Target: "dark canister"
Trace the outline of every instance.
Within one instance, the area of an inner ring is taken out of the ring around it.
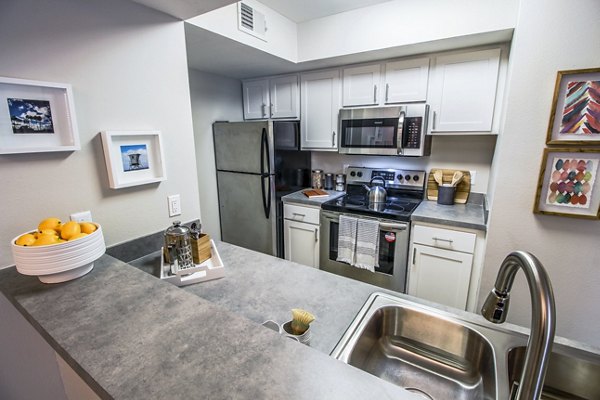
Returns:
[[[453,205],[454,203],[455,189],[457,188],[454,186],[447,186],[439,185],[438,188],[438,196],[437,203],[443,205]]]
[[[325,176],[324,185],[324,189],[329,190],[333,190],[334,188],[334,175],[331,173],[326,173]]]

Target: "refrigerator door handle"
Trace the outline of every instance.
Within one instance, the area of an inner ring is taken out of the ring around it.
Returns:
[[[271,171],[270,164],[270,154],[268,142],[267,137],[267,133],[264,127],[262,131],[261,146],[261,191],[262,195],[263,207],[265,214],[265,216],[268,220],[270,216],[271,202],[271,194],[272,196],[271,188],[270,175]],[[265,178],[267,181],[268,189],[268,193],[265,193]],[[267,170],[265,173],[265,155],[267,162]]]

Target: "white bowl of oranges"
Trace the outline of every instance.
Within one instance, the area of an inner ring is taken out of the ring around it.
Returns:
[[[98,223],[90,222],[83,222],[69,221],[63,224],[61,220],[53,217],[41,221],[36,231],[31,231],[18,236],[12,240],[11,247],[17,270],[20,274],[36,276],[44,283],[56,283],[71,280],[84,275],[92,270],[94,261],[104,254],[106,249],[101,227]]]

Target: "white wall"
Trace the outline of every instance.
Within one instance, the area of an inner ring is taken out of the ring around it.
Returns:
[[[346,155],[324,152],[312,152],[312,168],[322,169],[327,173],[343,173],[343,165],[425,170],[429,172],[432,168],[440,168],[476,171],[475,184],[471,187],[472,192],[486,193],[488,184],[489,174],[495,147],[496,135],[481,136],[433,136],[431,156],[415,158],[407,157],[373,156]]]
[[[550,113],[557,70],[600,67],[600,6],[597,0],[581,0],[573,8],[569,2],[557,0],[521,0],[519,17],[511,52],[505,126],[499,140],[492,183],[495,187],[488,234],[488,243],[481,289],[480,304],[492,286],[499,266],[507,253],[518,249],[532,252],[541,260],[550,275],[555,293],[557,310],[557,334],[600,347],[600,322],[598,310],[600,279],[599,267],[600,251],[598,244],[600,222],[534,214],[532,210]],[[530,301],[523,274],[519,273],[515,283],[509,321],[528,326],[530,318]]]
[[[256,1],[252,0],[243,1],[265,15],[267,23],[266,41],[260,39],[256,37],[238,29],[238,5],[235,3],[189,19],[186,22],[211,31],[239,42],[246,45],[254,47],[286,60],[295,62],[297,58],[297,26],[294,22]]]
[[[460,0],[456,1],[438,0],[419,1],[409,0],[398,0],[378,4],[305,22],[298,25],[298,62],[301,62],[344,55],[415,44],[462,36],[505,30],[514,28],[517,14],[518,0],[499,1],[489,0]]]
[[[211,237],[221,239],[220,226],[213,138],[212,123],[218,120],[239,121],[243,120],[243,113],[241,81],[191,69],[189,73],[193,122],[194,128],[200,202],[202,209],[202,225],[203,231],[211,235]]]
[[[0,17],[0,76],[70,83],[73,87],[77,121],[82,145],[81,151],[72,152],[8,155],[0,155],[0,194],[3,216],[0,231],[0,267],[13,264],[9,246],[10,239],[25,231],[36,227],[41,219],[52,216],[68,219],[69,213],[91,209],[95,221],[102,223],[106,241],[110,245],[164,229],[170,225],[167,209],[167,195],[181,193],[183,215],[177,218],[187,221],[200,216],[183,22],[129,1],[113,0],[55,0],[51,2],[28,0],[4,0]],[[118,190],[109,189],[107,174],[98,132],[104,130],[150,130],[162,130],[168,180],[159,183]]]

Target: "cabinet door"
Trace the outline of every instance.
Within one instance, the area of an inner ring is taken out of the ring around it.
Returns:
[[[248,120],[253,119],[264,119],[269,118],[268,108],[269,104],[269,84],[268,79],[262,79],[258,80],[243,81],[243,95],[244,119]]]
[[[299,102],[298,76],[296,75],[273,78],[269,81],[270,91],[270,102],[271,118],[298,118],[299,114],[298,110]]]
[[[465,310],[468,296],[473,259],[473,255],[426,246],[413,244],[412,263],[410,271],[408,294],[417,297]]]
[[[337,133],[338,117],[341,100],[341,93],[339,71],[338,69],[305,74],[300,76],[301,84],[301,149],[313,150],[337,151],[338,146]]]
[[[295,221],[284,220],[284,232],[285,254],[285,259],[305,265],[317,268],[319,267],[319,226]]]
[[[381,68],[380,64],[371,65],[347,68],[343,68],[343,106],[375,105],[379,103],[378,98],[378,87],[380,80],[380,72]]]
[[[427,88],[429,72],[429,58],[420,58],[420,59],[396,61],[385,63],[384,103],[389,104],[405,102],[427,101]]]
[[[437,57],[433,69],[430,89],[431,123],[431,132],[491,132],[495,103],[501,49],[491,49],[460,54],[456,54]]]

